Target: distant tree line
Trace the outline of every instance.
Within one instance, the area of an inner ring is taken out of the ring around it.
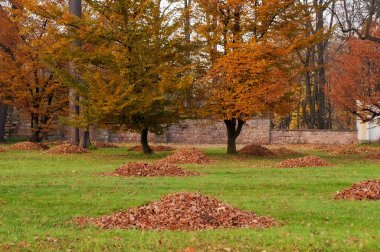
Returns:
[[[145,153],[153,153],[148,142],[148,132],[160,134],[172,124],[184,119],[205,117],[224,121],[228,137],[227,153],[236,154],[236,140],[248,119],[253,116],[271,115],[275,127],[288,128],[330,129],[336,127],[348,127],[355,114],[365,120],[372,120],[379,115],[379,28],[380,8],[377,0],[336,0],[173,0],[169,1],[153,0],[68,0],[0,0],[0,122],[0,141],[4,141],[8,105],[13,106],[29,117],[31,124],[31,141],[41,142],[58,121],[71,126],[70,143],[86,148],[90,145],[90,127],[94,126],[114,130],[131,130],[141,134],[141,144]]]

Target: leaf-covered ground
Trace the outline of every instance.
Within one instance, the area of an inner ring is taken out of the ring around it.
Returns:
[[[284,169],[272,168],[273,164],[287,158],[255,158],[244,156],[225,156],[223,148],[207,148],[206,153],[214,162],[207,164],[181,165],[184,169],[202,173],[204,176],[177,178],[97,177],[100,172],[111,172],[125,163],[140,161],[146,162],[155,161],[166,156],[168,152],[158,153],[148,157],[135,152],[129,152],[126,147],[115,149],[99,149],[83,155],[46,155],[36,151],[8,151],[0,154],[0,251],[174,251],[182,251],[190,247],[200,251],[380,251],[380,201],[366,201],[334,200],[335,193],[349,187],[354,183],[371,179],[380,179],[380,160],[366,160],[357,155],[345,156],[333,156],[321,151],[311,151],[303,148],[296,150],[321,157],[335,166],[304,169]],[[237,208],[253,212],[261,216],[270,216],[279,221],[280,225],[267,229],[239,229],[196,231],[101,230],[96,227],[88,226],[81,228],[72,221],[75,217],[86,216],[93,217],[107,215],[117,211],[140,206],[157,200],[168,194],[185,191],[196,192],[211,196]]]

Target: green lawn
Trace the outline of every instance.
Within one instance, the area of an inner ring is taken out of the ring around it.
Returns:
[[[348,187],[354,182],[370,179],[380,179],[380,161],[361,160],[359,156],[333,157],[321,152],[314,153],[336,165],[332,167],[301,169],[279,169],[271,168],[271,164],[281,159],[242,159],[235,157],[227,157],[222,149],[214,148],[206,148],[206,153],[217,161],[209,165],[184,165],[188,169],[204,173],[204,176],[188,178],[142,178],[98,177],[94,175],[100,172],[112,171],[120,165],[127,162],[159,159],[169,153],[154,154],[148,157],[122,149],[96,150],[90,154],[74,156],[47,156],[38,152],[9,151],[5,153],[0,153],[0,250],[20,251],[181,251],[190,246],[200,251],[380,251],[380,202],[360,201],[337,201],[332,199],[332,195],[338,190]],[[100,230],[95,227],[81,228],[72,223],[72,218],[80,216],[97,216],[155,201],[167,194],[181,191],[196,191],[213,196],[236,207],[254,212],[260,215],[270,215],[280,222],[280,226],[264,230],[246,229],[218,230],[191,232],[165,232],[130,230]]]

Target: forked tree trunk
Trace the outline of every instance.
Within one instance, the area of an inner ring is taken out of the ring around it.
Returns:
[[[6,131],[5,129],[7,117],[8,105],[5,104],[0,101],[0,142],[5,142],[5,137]]]
[[[140,141],[144,154],[152,154],[153,152],[148,143],[148,132],[150,131],[146,128],[142,130],[141,135],[141,139]]]
[[[233,118],[234,119],[224,120],[224,121],[227,128],[227,133],[228,137],[227,144],[227,154],[235,154],[237,153],[236,142],[237,137],[240,135],[242,128],[245,122],[242,120],[237,119]]]

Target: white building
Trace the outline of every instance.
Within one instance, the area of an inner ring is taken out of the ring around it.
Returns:
[[[371,122],[367,122],[363,123],[362,121],[358,119],[357,122],[358,135],[358,139],[359,143],[372,142],[379,142],[380,144],[380,125],[378,120],[376,120]]]

